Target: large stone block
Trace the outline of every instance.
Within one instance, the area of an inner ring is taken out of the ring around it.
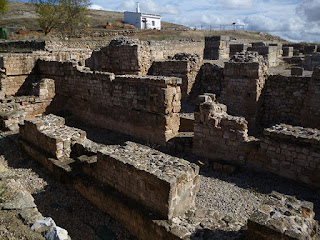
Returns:
[[[121,148],[116,150],[108,149],[102,150],[98,153],[97,164],[98,174],[97,179],[105,184],[109,185],[130,198],[138,202],[162,218],[167,219],[171,219],[184,213],[194,204],[195,198],[200,186],[198,173],[199,167],[184,160],[172,157],[134,143],[128,142]]]

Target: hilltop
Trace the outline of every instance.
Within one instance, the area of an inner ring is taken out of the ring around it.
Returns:
[[[193,30],[185,26],[173,23],[162,21],[162,31],[154,30],[147,30],[135,32],[126,32],[127,36],[138,38],[142,40],[155,40],[178,39],[187,39],[202,40],[205,36],[228,35],[236,39],[250,39],[250,41],[273,41],[277,42],[279,41],[284,41],[278,37],[266,33],[247,31],[220,31],[198,30]],[[24,29],[28,31],[28,33],[23,35],[16,35],[14,39],[42,39],[49,40],[58,35],[54,31],[46,37],[38,30],[41,30],[37,20],[38,17],[35,11],[34,6],[30,3],[16,1],[8,2],[8,12],[0,18],[0,26],[8,27],[13,26],[15,27],[15,32],[17,33],[19,29]],[[119,30],[125,31],[136,28],[132,25],[123,23],[124,16],[123,12],[108,11],[102,10],[93,10],[89,9],[90,31],[103,32]],[[109,39],[114,37],[114,35],[102,34],[97,33],[97,34],[90,35],[90,38]],[[106,25],[112,25],[111,29],[106,29]]]

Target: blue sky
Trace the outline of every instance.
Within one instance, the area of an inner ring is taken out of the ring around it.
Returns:
[[[159,14],[163,16],[163,20],[166,21],[185,25],[190,27],[211,26],[216,27],[222,24],[230,24],[234,22],[245,25],[245,29],[259,31],[266,31],[292,41],[320,42],[320,0],[198,0],[194,1],[186,0],[139,0],[141,12]],[[137,0],[91,0],[92,4],[91,8],[117,11],[135,11]]]

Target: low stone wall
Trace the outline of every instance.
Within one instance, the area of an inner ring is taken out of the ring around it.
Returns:
[[[181,79],[170,77],[140,76],[134,75],[115,75],[111,73],[93,72],[71,63],[66,63],[39,61],[37,66],[39,71],[38,74],[43,78],[51,78],[55,80],[56,86],[56,96],[51,106],[51,112],[59,112],[66,110],[79,119],[95,126],[125,133],[149,141],[165,145],[167,141],[177,135],[180,121],[179,115],[181,94],[180,89]]]
[[[263,239],[271,239],[275,240],[290,239],[317,239],[320,237],[317,229],[319,227],[317,222],[314,219],[315,214],[313,210],[313,203],[299,200],[291,196],[287,196],[276,192],[272,192],[270,200],[262,205],[253,213],[248,221],[248,240]]]
[[[200,104],[199,112],[195,113],[193,149],[193,153],[214,160],[223,160],[230,161],[237,164],[245,164],[248,157],[249,151],[246,149],[249,141],[248,134],[247,121],[242,117],[236,117],[227,114],[227,106],[214,102],[207,96],[207,102]]]
[[[199,108],[199,112],[195,113],[194,136],[193,153],[210,159],[216,161],[223,160],[238,164],[246,165],[260,170],[272,172],[280,176],[316,186],[320,186],[320,179],[318,174],[320,162],[320,131],[317,129],[311,129],[282,124],[271,127],[264,130],[264,136],[258,139],[248,136],[247,122],[244,118],[231,116],[227,114],[225,105],[214,103],[207,95],[206,102],[201,104]]]
[[[320,131],[316,129],[311,129],[299,127],[295,127],[290,125],[280,124],[264,130],[264,135],[261,139],[260,149],[259,152],[260,154],[256,160],[263,166],[263,168],[282,176],[301,182],[318,186],[320,186],[320,178],[318,174],[320,161]]]
[[[172,60],[162,61],[157,61],[153,62],[151,69],[149,72],[149,74],[157,76],[167,76],[178,77],[182,79],[181,91],[182,95],[182,99],[187,99],[192,88],[199,70],[202,64],[202,59],[198,55],[176,54]]]
[[[146,210],[151,211],[159,219],[170,219],[181,215],[193,206],[195,202],[195,198],[200,186],[199,170],[198,166],[187,161],[167,155],[145,146],[131,142],[126,142],[122,146],[116,145],[105,145],[93,143],[86,139],[86,132],[79,129],[66,126],[63,118],[51,114],[46,116],[30,120],[26,120],[20,129],[20,135],[23,145],[28,152],[45,166],[52,170],[50,157],[54,159],[53,161],[60,166],[64,166],[69,171],[75,170],[83,174],[82,178],[91,179],[93,186],[98,185],[104,187],[110,187],[121,195],[142,206],[141,211],[141,215]],[[94,155],[96,161],[88,160],[90,157],[84,155],[78,156],[83,153]],[[86,168],[90,168],[92,171],[85,171],[79,166],[82,164],[87,164]],[[126,216],[119,214],[116,216],[123,221]],[[65,166],[71,163],[74,163],[72,168]],[[79,146],[82,146],[83,150],[79,150]]]
[[[230,52],[229,56],[231,57],[235,55],[237,53],[239,53],[243,51],[247,51],[248,48],[253,46],[251,45],[253,44],[230,44]]]
[[[104,151],[102,150],[98,153],[97,164],[97,174],[96,178],[104,183],[109,185],[116,189],[120,192],[144,205],[158,216],[165,219],[171,219],[184,213],[194,204],[197,191],[199,190],[200,179],[198,175],[199,167],[181,159],[171,157],[163,154],[157,155],[154,153],[148,154],[151,150],[147,147],[143,153],[141,150],[142,146],[132,143],[127,143],[125,147],[116,151],[108,149]],[[131,155],[131,158],[126,157],[127,153]]]
[[[12,40],[8,41],[0,42],[0,52],[11,52],[9,53],[16,52],[30,52],[34,51],[45,50],[46,46],[46,42],[44,41],[26,40],[28,41],[10,41]]]
[[[35,118],[30,120],[26,120],[20,128],[20,135],[23,140],[30,144],[34,147],[46,153],[47,156],[55,158],[61,161],[65,158],[69,158],[71,153],[71,145],[86,138],[86,134],[84,131],[66,126],[64,118],[60,117],[51,114],[40,118]]]

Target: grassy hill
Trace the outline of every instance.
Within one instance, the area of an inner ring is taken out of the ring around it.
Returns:
[[[37,21],[38,16],[35,11],[33,4],[29,3],[16,1],[8,2],[8,11],[4,14],[0,20],[0,25],[8,27],[12,25],[16,27],[28,29],[39,29],[40,27]],[[120,29],[127,25],[123,23],[124,17],[124,13],[122,12],[109,11],[99,10],[89,10],[90,27],[95,28],[104,28],[109,22],[116,29]],[[164,30],[170,28],[184,29],[188,27],[180,25],[166,22],[162,22],[162,27]]]
[[[243,43],[244,39],[250,39],[250,41],[283,41],[279,38],[269,34],[257,32],[243,31],[219,31],[197,30],[192,30],[185,26],[162,21],[162,31],[152,30],[146,30],[128,34],[126,35],[144,40],[154,40],[177,39],[186,39],[203,40],[205,36],[224,35],[228,35],[236,39],[241,39]],[[38,17],[32,4],[24,2],[13,1],[8,3],[8,12],[0,17],[0,26],[8,27],[12,25],[17,29],[36,30],[41,30],[37,20]],[[112,26],[113,30],[122,30],[135,28],[134,26],[123,23],[124,15],[122,12],[107,11],[101,10],[89,10],[90,27],[96,31],[109,31],[105,28],[108,23]],[[54,31],[47,36],[44,36],[41,32],[33,31],[25,35],[16,35],[14,39],[49,39],[56,38],[57,36]],[[100,37],[105,39],[109,37],[106,36]]]

